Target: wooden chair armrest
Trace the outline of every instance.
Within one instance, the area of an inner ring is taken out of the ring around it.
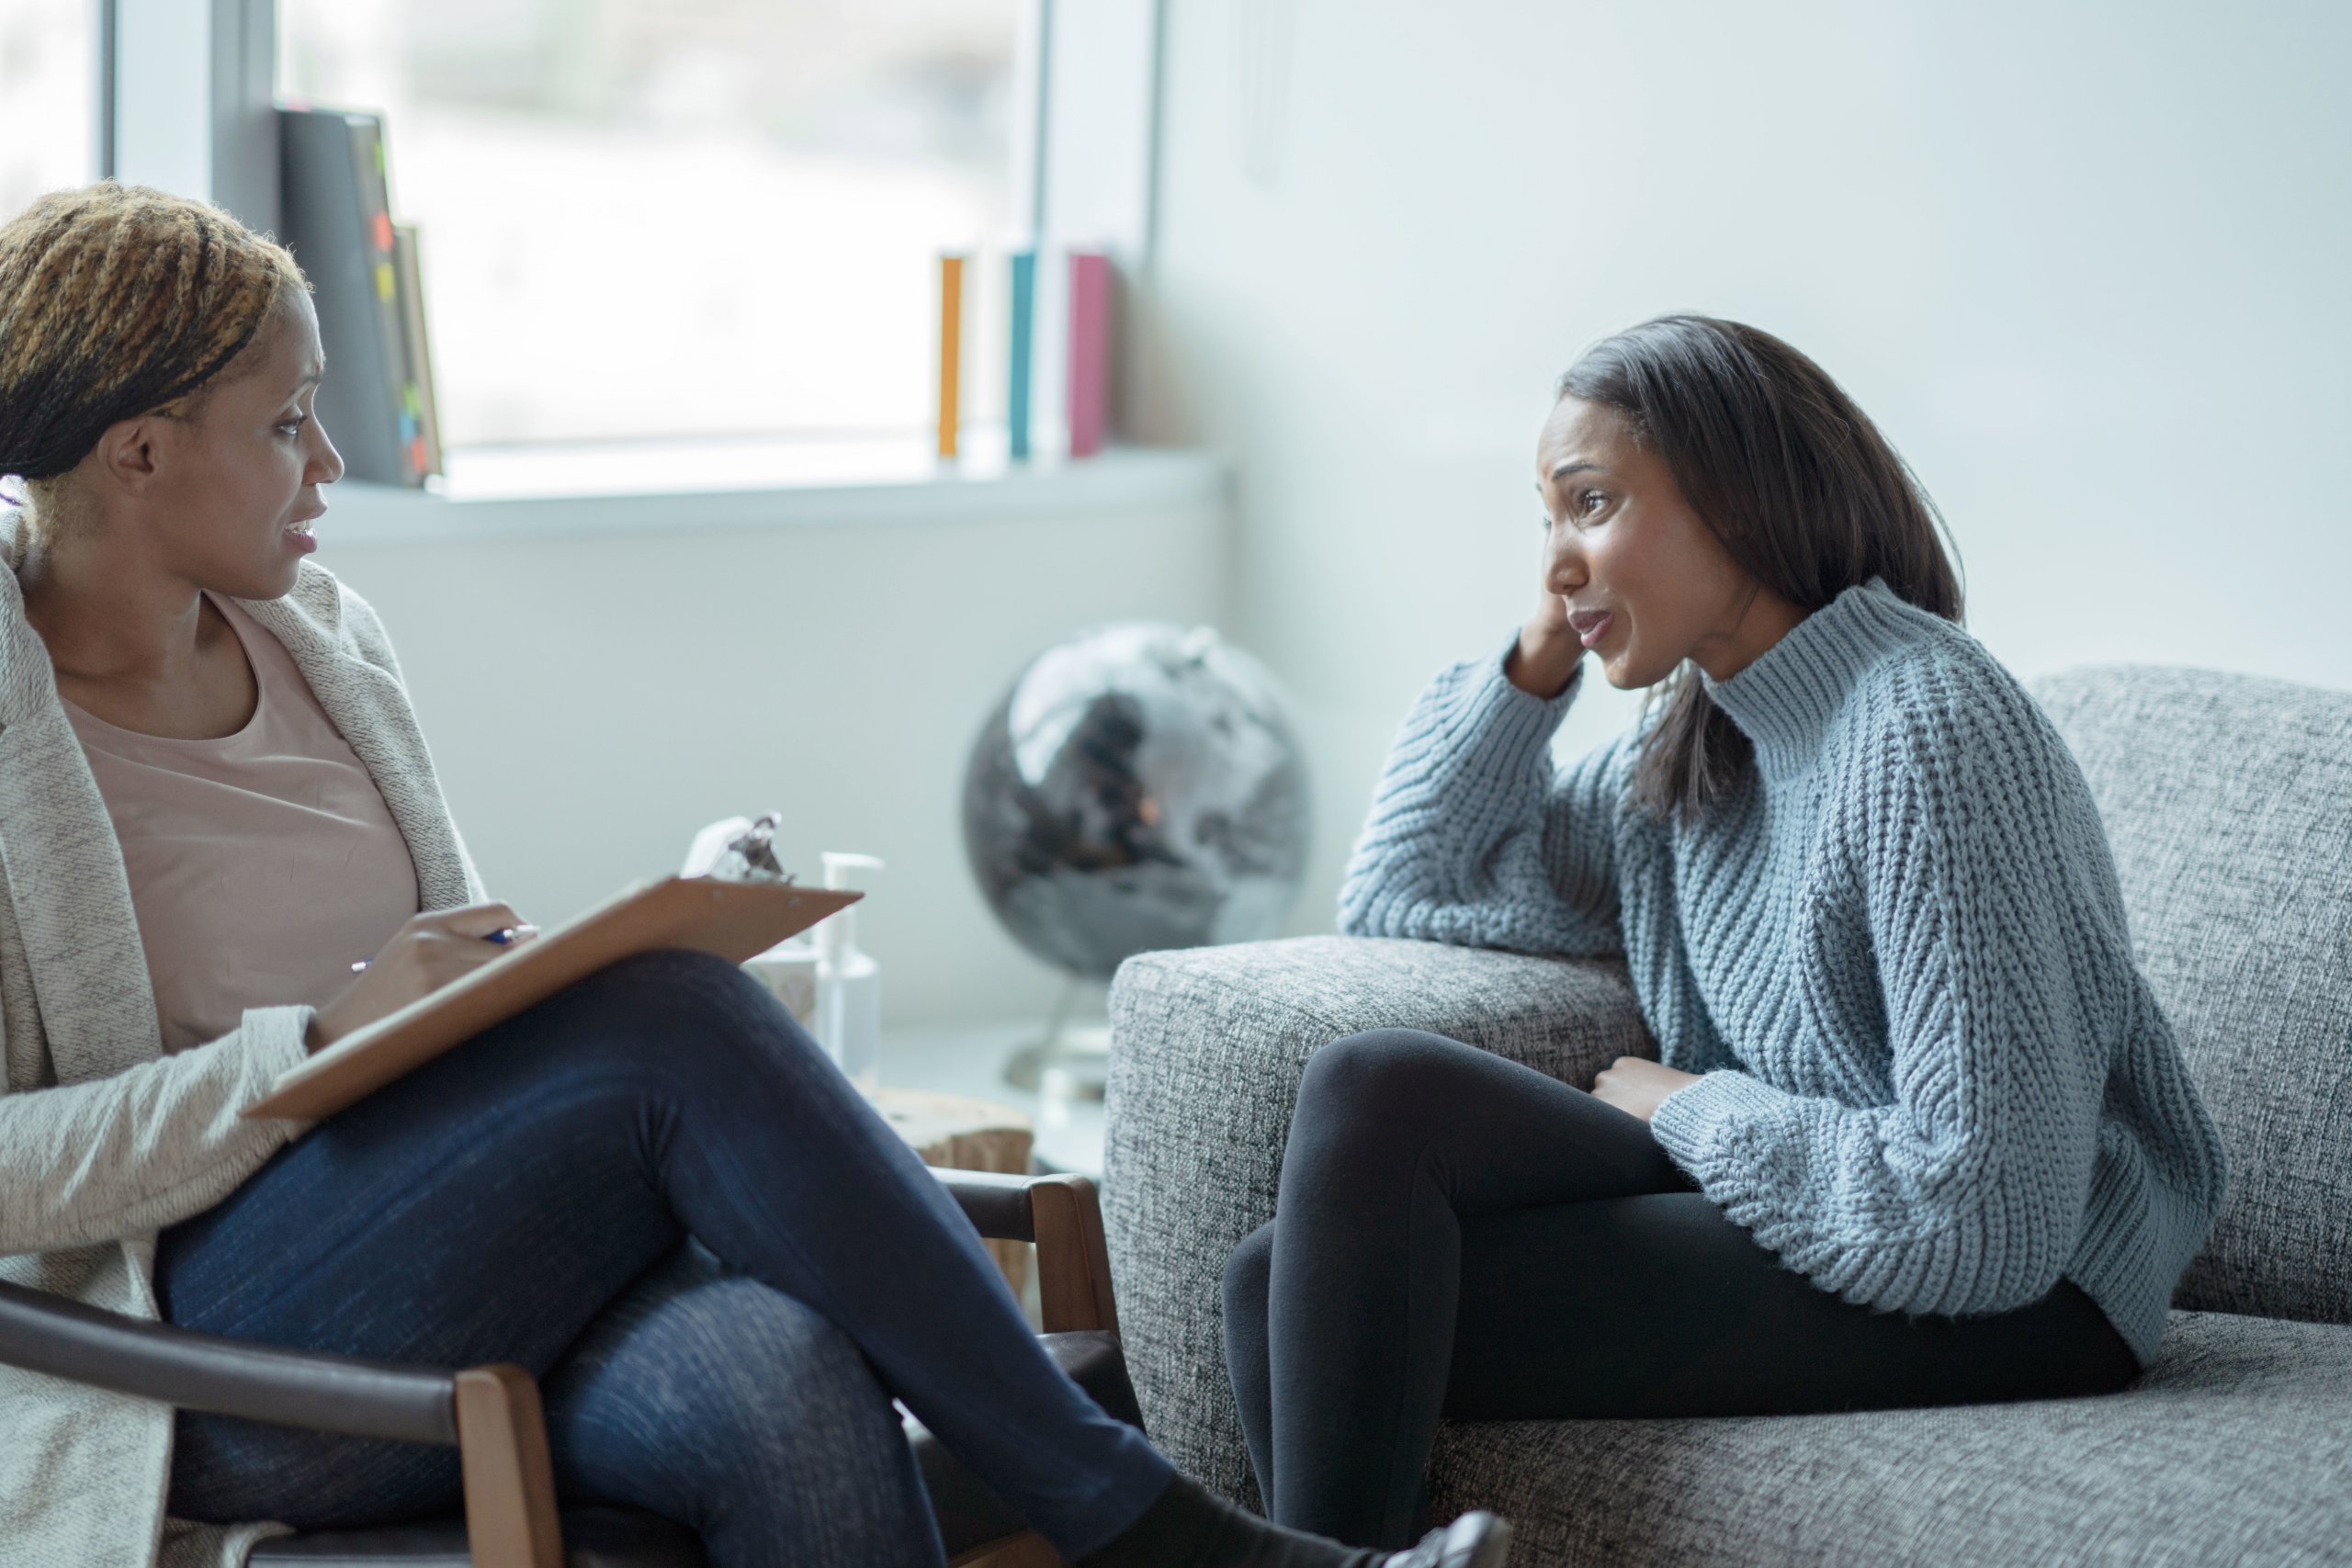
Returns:
[[[1035,1242],[1044,1330],[1050,1333],[1087,1330],[1118,1331],[1117,1314],[1098,1198],[1093,1183],[1084,1177],[1066,1174],[1020,1176],[940,1168],[933,1172],[984,1237]]]
[[[536,1382],[526,1370],[508,1363],[460,1371],[455,1377],[455,1411],[459,1434],[469,1551],[474,1568],[566,1568],[542,1406]]]
[[[1038,1178],[1030,1190],[1033,1228],[1036,1245],[1042,1325],[1046,1334],[1099,1329],[1116,1335],[1119,1326],[1102,1213],[1094,1183],[1075,1174]]]
[[[954,1199],[983,1238],[1026,1241],[1035,1240],[1028,1190],[1043,1177],[931,1167],[931,1173]]]
[[[0,1362],[186,1409],[353,1435],[455,1446],[459,1443],[450,1371],[281,1348],[132,1318],[27,1288],[0,1283]]]
[[[23,1287],[0,1283],[0,1362],[185,1409],[357,1436],[451,1446],[461,1450],[469,1551],[474,1568],[563,1568],[563,1554],[543,1416],[536,1383],[520,1366],[496,1365],[455,1371],[261,1345],[119,1314]]]

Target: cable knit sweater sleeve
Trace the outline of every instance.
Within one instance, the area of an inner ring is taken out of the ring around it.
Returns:
[[[1836,774],[1829,828],[1864,857],[1869,937],[1884,1006],[1886,1042],[1820,1038],[1802,1055],[1821,1062],[1891,1060],[1888,1103],[1860,1104],[1791,1092],[1742,1071],[1714,1071],[1665,1100],[1652,1122],[1655,1135],[1733,1220],[1822,1288],[1879,1309],[1956,1314],[1997,1313],[2030,1303],[2057,1284],[2076,1245],[2096,1152],[2104,1078],[2103,1023],[2129,1006],[2132,962],[2094,807],[2062,743],[2011,682],[1955,694],[1935,687],[1944,669],[1877,707],[1875,732]]]
[[[1496,656],[1453,665],[1437,677],[1409,714],[1390,753],[1341,889],[1339,923],[1346,934],[1416,939],[1533,953],[1589,954],[1621,952],[1612,841],[1629,744],[1622,740],[1589,755],[1556,777],[1548,744],[1582,683],[1580,674],[1550,701],[1521,692],[1502,672],[1517,632]]]

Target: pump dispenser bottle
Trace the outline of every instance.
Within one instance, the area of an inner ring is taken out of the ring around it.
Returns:
[[[817,1040],[854,1084],[864,1089],[876,1087],[878,1081],[879,1032],[879,964],[856,947],[856,905],[852,905],[818,924],[813,934],[817,951],[815,1031]],[[847,888],[852,869],[883,870],[885,863],[870,855],[826,852],[821,855],[824,885],[829,890]]]

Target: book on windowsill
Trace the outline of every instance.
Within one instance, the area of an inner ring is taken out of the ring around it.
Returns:
[[[268,1096],[240,1112],[245,1118],[314,1120],[329,1116],[466,1041],[615,963],[640,953],[667,948],[702,950],[740,964],[862,897],[859,892],[699,876],[673,876],[628,888],[600,906],[505,953],[449,985],[331,1043],[277,1078]]]
[[[375,115],[289,105],[279,109],[283,237],[310,280],[329,373],[316,393],[315,410],[356,479],[413,488],[442,469],[415,231],[390,218],[383,120]]]

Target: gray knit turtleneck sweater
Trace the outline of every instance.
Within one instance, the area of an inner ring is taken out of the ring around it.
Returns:
[[[2132,952],[2111,855],[2085,781],[2057,733],[2016,681],[1966,633],[1871,582],[1814,614],[1747,670],[1707,689],[1755,746],[1751,776],[1693,826],[1657,822],[1628,799],[1638,731],[1555,773],[1547,745],[1577,687],[1544,702],[1511,686],[1498,656],[1452,667],[1422,695],[1394,747],[1340,896],[1345,931],[1576,955],[1622,952],[1665,1063],[1705,1077],[1667,1099],[1651,1123],[1657,1139],[1728,1216],[1819,1287],[1875,1309],[1961,1315],[1999,1313],[2029,1304],[2068,1278],[2097,1302],[2145,1365],[2156,1352],[2171,1290],[2204,1239],[2224,1189],[2223,1150]]]

